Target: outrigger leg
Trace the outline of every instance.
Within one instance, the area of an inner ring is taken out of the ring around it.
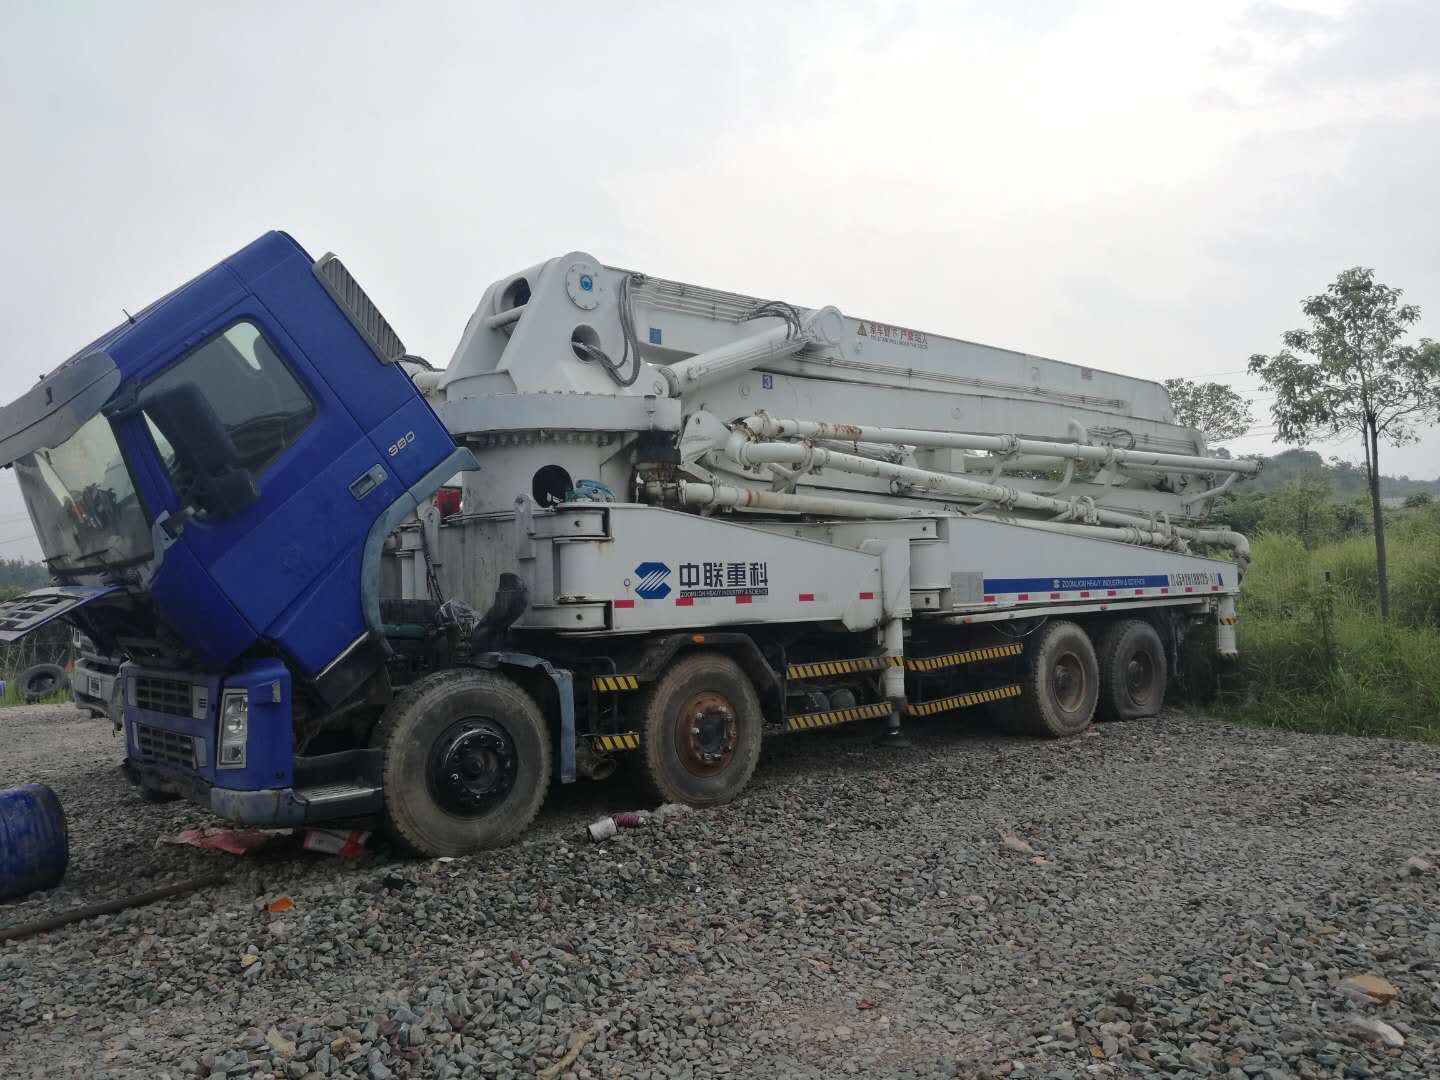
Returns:
[[[905,705],[905,670],[903,664],[903,620],[894,617],[884,625],[883,640],[886,656],[894,659],[893,666],[885,668],[882,676],[884,693],[891,706],[885,730],[876,740],[877,746],[895,749],[907,748],[911,745],[901,729],[901,715]]]

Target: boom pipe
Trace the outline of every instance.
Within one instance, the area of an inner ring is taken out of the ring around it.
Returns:
[[[666,483],[652,481],[645,485],[645,494],[649,500],[704,507],[747,508],[843,517],[890,519],[935,516],[935,511],[922,508],[904,509],[873,502],[770,492],[752,489],[685,481]],[[1171,550],[1185,550],[1183,540],[1178,535],[1132,526],[1106,526],[1012,518],[1000,518],[1005,524],[1037,530]]]
[[[844,327],[843,316],[833,305],[802,314],[798,334],[787,322],[659,368],[672,397],[679,397],[684,393],[751,369],[763,363],[785,358],[811,346],[833,346],[839,343]]]
[[[936,511],[921,507],[903,508],[876,502],[819,496],[796,495],[723,485],[684,481],[669,483],[650,481],[645,486],[646,497],[658,501],[675,501],[684,505],[707,507],[747,508],[838,517],[892,519],[936,516]]]
[[[1078,502],[1040,495],[1002,485],[836,452],[808,444],[755,442],[746,427],[737,427],[725,445],[725,454],[742,465],[779,464],[797,465],[807,470],[829,467],[852,474],[892,480],[933,492],[949,494],[979,502],[1056,513],[1068,518],[1082,511]],[[1196,542],[1218,544],[1232,548],[1240,559],[1249,562],[1249,542],[1242,534],[1228,530],[1185,528],[1167,525],[1165,531]],[[1155,523],[1142,515],[1089,505],[1083,512],[1089,523],[1145,527],[1155,531]]]
[[[1133,526],[1109,526],[1010,518],[995,518],[1007,524],[1067,535],[1074,535],[1097,539],[1106,539],[1116,542],[1179,551],[1187,550],[1182,538],[1174,532],[1170,533]]]
[[[850,442],[858,441],[987,451],[1000,454],[1029,454],[1052,458],[1068,458],[1105,464],[1159,467],[1168,471],[1225,472],[1253,475],[1261,469],[1257,462],[1086,445],[1081,443],[1022,438],[1011,435],[981,435],[928,430],[880,427],[773,417],[757,413],[741,422],[744,427],[756,436],[814,438]]]

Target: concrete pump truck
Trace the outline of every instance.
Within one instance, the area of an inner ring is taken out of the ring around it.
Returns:
[[[0,641],[64,618],[120,665],[127,774],[147,797],[188,797],[228,820],[272,826],[379,819],[402,850],[452,855],[507,843],[532,821],[551,783],[604,777],[625,762],[663,798],[705,807],[735,798],[752,776],[765,734],[872,720],[883,744],[903,745],[905,719],[994,704],[1021,729],[1051,739],[1080,733],[1095,715],[1140,718],[1158,713],[1189,636],[1204,629],[1223,658],[1234,655],[1235,596],[1248,554],[1244,536],[1204,524],[1214,498],[1257,465],[1209,455],[1199,433],[1179,425],[1159,384],[815,308],[723,292],[607,266],[577,251],[502,277],[485,291],[445,369],[413,356],[337,257],[312,258],[286,233],[266,234],[82,349],[0,412],[0,462],[13,467],[55,583],[0,607]]]

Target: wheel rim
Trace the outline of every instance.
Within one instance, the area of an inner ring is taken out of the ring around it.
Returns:
[[[738,741],[738,717],[733,704],[722,694],[712,691],[704,691],[689,698],[676,713],[674,740],[679,760],[688,771],[697,776],[710,776],[725,769],[733,760]]]
[[[1075,653],[1067,652],[1057,656],[1052,667],[1050,682],[1054,699],[1061,710],[1068,713],[1076,712],[1083,704],[1087,690],[1085,669],[1080,659]]]
[[[1126,664],[1125,675],[1127,693],[1132,701],[1138,705],[1148,705],[1154,695],[1154,663],[1148,652],[1141,650],[1131,655]]]
[[[494,720],[467,718],[451,725],[434,743],[430,755],[428,773],[432,792],[438,803],[450,812],[464,816],[482,815],[504,800],[514,787],[517,770],[517,757],[514,743],[507,731]]]

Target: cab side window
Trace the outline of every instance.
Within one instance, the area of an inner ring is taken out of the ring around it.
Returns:
[[[265,469],[301,436],[317,414],[315,404],[256,325],[248,321],[238,321],[211,338],[169,368],[147,386],[142,402],[193,387],[208,403],[234,445],[238,464],[258,480]],[[177,455],[160,429],[167,425],[146,413],[147,425],[176,491],[185,491],[194,478],[182,455]]]

